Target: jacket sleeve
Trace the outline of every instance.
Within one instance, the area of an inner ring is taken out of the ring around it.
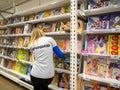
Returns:
[[[54,46],[56,47],[53,47],[53,50],[56,55],[60,58],[65,58],[64,55],[64,53],[60,50],[58,46]]]

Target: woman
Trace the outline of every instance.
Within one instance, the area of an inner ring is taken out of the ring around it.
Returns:
[[[33,85],[34,89],[35,90],[48,90],[48,86],[51,82],[54,76],[54,69],[53,56],[53,52],[55,52],[56,53],[58,57],[63,58],[64,58],[64,55],[60,50],[55,41],[52,37],[47,37],[45,36],[43,31],[38,29],[34,29],[31,34],[31,51],[35,58],[35,59],[31,72],[31,81]]]

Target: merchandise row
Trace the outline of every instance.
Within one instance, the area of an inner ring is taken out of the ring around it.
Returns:
[[[118,0],[90,0],[88,7],[88,9],[92,9],[104,7],[110,6],[118,4],[120,4],[120,1]]]
[[[117,55],[119,55],[120,57],[120,41],[119,43],[120,39],[120,35],[119,34],[105,35],[106,34],[103,35],[99,34],[101,35],[96,34],[98,35],[91,34],[93,35],[88,35],[86,36],[85,49],[86,51],[87,49],[88,53],[104,54]]]
[[[113,29],[120,28],[120,13],[112,13],[114,14],[104,15],[96,16],[92,16],[88,18],[87,30],[104,30],[105,28],[105,30],[109,29]]]
[[[16,23],[26,21],[39,19],[48,17],[62,14],[67,13],[71,12],[70,11],[70,6],[68,5],[66,6],[62,6],[64,7],[57,8],[53,10],[43,11],[45,12],[40,12],[35,14],[24,16],[20,16],[12,17],[7,19],[7,22],[1,21],[0,23],[1,27],[3,25]]]

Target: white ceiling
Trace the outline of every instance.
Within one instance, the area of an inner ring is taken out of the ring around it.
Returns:
[[[0,10],[5,10],[10,8],[13,7],[13,1],[15,5],[18,5],[25,2],[30,1],[31,0],[0,0]]]

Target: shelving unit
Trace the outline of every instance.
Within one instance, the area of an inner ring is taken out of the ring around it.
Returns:
[[[92,80],[97,81],[103,83],[109,84],[113,87],[118,88],[120,87],[120,81],[112,79],[106,79],[93,76],[84,74],[79,74],[79,77],[81,77],[85,80],[88,81]]]
[[[99,8],[93,9],[84,10],[84,14],[86,17],[97,16],[105,14],[106,15],[112,13],[120,12],[120,4],[116,4],[118,5],[113,5]],[[85,74],[84,70],[85,66],[83,68],[83,73],[79,74],[78,76],[82,78],[83,80],[88,81],[96,81],[104,84],[108,84],[113,87],[118,88],[120,88],[120,81],[115,79],[105,78],[101,78],[99,77],[86,74]],[[99,35],[108,34],[106,35],[110,34],[111,36],[111,34],[118,35],[120,34],[120,28],[115,28],[117,29],[105,29],[93,30],[95,29],[84,30],[84,36],[91,35],[97,35],[95,34]],[[82,55],[83,57],[87,57],[85,58],[83,58],[83,62],[88,56],[92,56],[95,57],[93,56],[103,57],[107,57],[107,59],[113,59],[120,60],[120,56],[118,55],[102,54],[93,53],[89,53],[87,50],[83,50]],[[85,41],[84,43],[86,44]]]
[[[57,68],[55,68],[56,71],[60,73],[61,72],[65,73],[70,74],[71,78],[70,86],[70,90],[76,90],[77,84],[76,86],[77,81],[76,77],[78,73],[77,70],[77,54],[78,56],[77,49],[77,42],[78,36],[80,36],[82,35],[77,32],[78,27],[77,29],[76,25],[77,27],[77,18],[78,16],[84,19],[86,19],[85,18],[81,16],[77,9],[77,4],[78,0],[70,0],[72,1],[68,0],[58,0],[56,1],[47,3],[34,8],[30,8],[29,10],[26,10],[22,12],[16,13],[11,16],[6,17],[9,18],[13,17],[13,18],[17,16],[26,16],[32,14],[33,14],[47,10],[49,10],[53,9],[57,7],[61,7],[67,5],[71,3],[71,10],[72,8],[71,13],[66,13],[58,15],[52,16],[46,18],[36,19],[37,20],[24,21],[16,23],[4,25],[5,26],[0,26],[0,29],[3,29],[14,28],[22,26],[22,27],[27,24],[35,24],[43,22],[49,22],[65,20],[71,20],[71,33],[63,32],[49,32],[45,33],[45,35],[55,37],[53,36],[62,37],[64,36],[65,38],[65,40],[67,36],[68,37],[70,38],[72,43],[71,42],[72,48],[71,46],[72,51],[71,52],[70,50],[71,56],[71,69],[70,71],[68,70]],[[2,59],[2,64],[0,66],[0,74],[6,77],[23,86],[31,90],[34,88],[29,84],[19,79],[21,78],[25,78],[23,79],[29,80],[30,77],[26,75],[23,75],[19,73],[12,70],[8,69],[4,67],[3,66],[4,59],[10,59],[8,60],[13,61],[20,62],[20,63],[32,65],[32,62],[19,60],[15,58],[12,58],[8,56],[3,55],[3,52],[0,56]],[[3,34],[5,35],[0,35],[0,38],[4,38],[23,37],[30,37],[31,34]],[[0,48],[1,47],[4,49],[10,48],[11,49],[18,49],[29,50],[29,48],[25,47],[20,47],[11,45],[4,45],[0,44]],[[55,90],[64,90],[64,89],[51,85],[49,87]],[[68,51],[67,51],[64,52],[70,52]],[[4,53],[4,50],[3,51]],[[15,77],[16,76],[18,77]]]

